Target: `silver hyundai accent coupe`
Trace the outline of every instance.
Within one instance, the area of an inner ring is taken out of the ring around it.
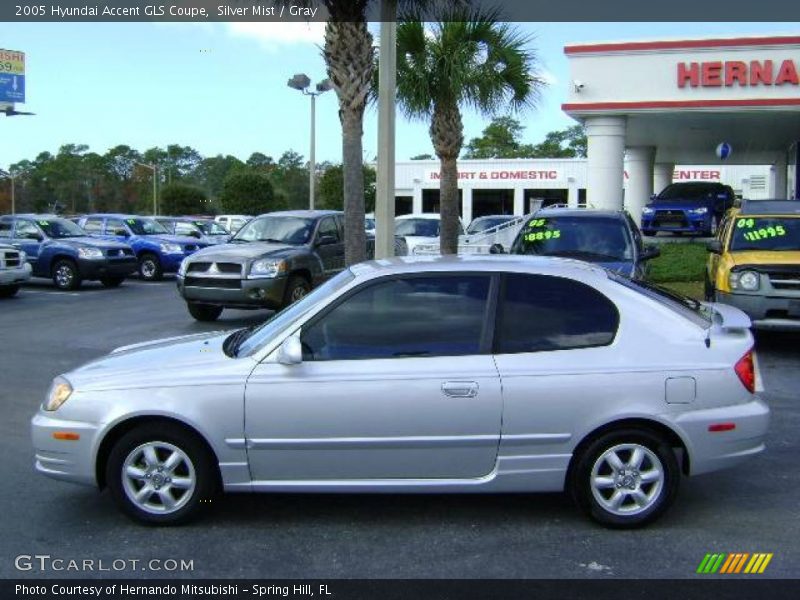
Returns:
[[[638,527],[659,517],[675,499],[681,475],[696,475],[732,466],[763,450],[770,410],[756,394],[759,384],[748,317],[736,308],[715,304],[705,305],[577,261],[556,258],[477,256],[456,258],[420,257],[363,263],[345,271],[257,328],[182,337],[128,346],[55,379],[31,425],[38,472],[60,479],[108,488],[123,512],[144,523],[182,523],[200,512],[218,492],[548,492],[568,490],[582,510],[607,527]]]

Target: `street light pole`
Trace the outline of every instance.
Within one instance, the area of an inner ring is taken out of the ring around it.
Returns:
[[[11,214],[14,215],[15,213],[15,177],[9,173],[11,185]]]
[[[316,186],[315,177],[316,173],[315,150],[315,115],[316,109],[315,107],[316,97],[333,88],[329,79],[323,80],[316,84],[316,91],[308,91],[312,80],[306,75],[302,73],[295,75],[287,81],[287,85],[291,88],[299,91],[311,99],[311,111],[310,116],[311,120],[310,133],[309,182],[309,209],[313,211],[315,202],[315,190]]]

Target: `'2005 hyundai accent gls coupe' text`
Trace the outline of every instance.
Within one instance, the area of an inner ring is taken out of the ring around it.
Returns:
[[[424,257],[364,263],[347,269],[258,328],[174,338],[119,348],[107,356],[56,378],[32,425],[37,470],[53,477],[107,488],[125,513],[145,523],[178,523],[196,515],[218,491],[300,492],[504,492],[569,491],[583,511],[606,526],[641,526],[663,513],[675,498],[681,475],[696,475],[731,466],[763,450],[770,409],[758,397],[749,318],[737,309],[715,304],[706,305],[635,282],[588,264],[561,258],[475,257]]]

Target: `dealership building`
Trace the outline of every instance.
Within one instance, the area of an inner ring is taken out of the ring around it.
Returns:
[[[599,208],[625,208],[637,216],[650,196],[673,181],[717,181],[731,186],[741,198],[800,198],[798,191],[798,142],[800,138],[800,36],[758,37],[572,44],[564,49],[570,65],[569,91],[561,109],[587,127],[587,159],[459,161],[459,190],[464,220],[485,214],[526,214],[533,199],[576,206],[586,204]],[[397,162],[395,177],[396,214],[438,211],[438,161]],[[721,143],[731,149],[730,155],[720,159],[716,149]]]

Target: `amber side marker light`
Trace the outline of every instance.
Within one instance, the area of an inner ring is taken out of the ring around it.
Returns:
[[[80,435],[78,433],[70,432],[54,432],[52,435],[53,438],[57,440],[68,441],[76,441],[80,439]]]
[[[720,423],[709,425],[708,430],[710,432],[720,432],[731,431],[735,429],[736,427],[735,423],[729,422],[725,423]]]

